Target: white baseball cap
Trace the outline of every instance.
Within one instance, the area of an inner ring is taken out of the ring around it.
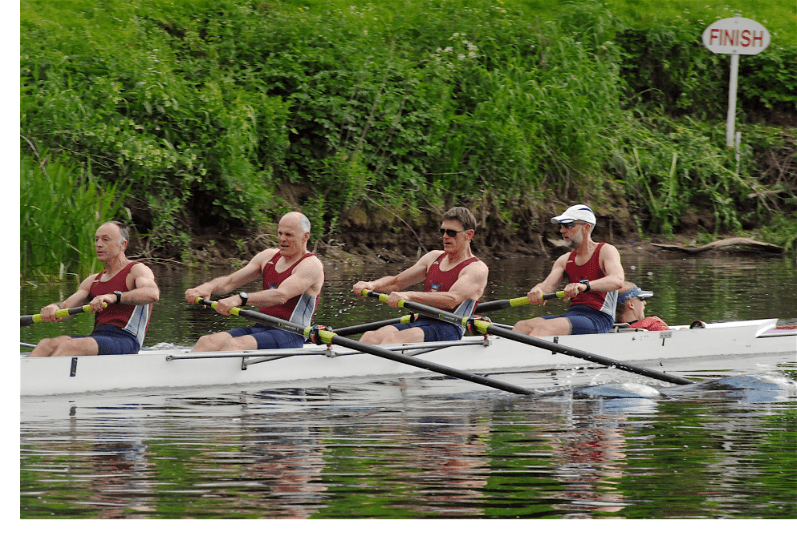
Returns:
[[[584,221],[594,226],[596,223],[596,219],[593,211],[587,206],[582,204],[578,204],[568,208],[562,215],[552,218],[550,223],[566,223],[574,221]]]

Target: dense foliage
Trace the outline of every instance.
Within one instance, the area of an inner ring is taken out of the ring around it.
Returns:
[[[603,2],[571,1],[551,20],[529,17],[527,3],[496,0],[378,2],[337,8],[335,2],[311,3],[311,7],[258,0],[134,0],[130,2],[22,0],[21,5],[21,151],[23,208],[34,171],[57,157],[64,170],[82,171],[108,193],[128,188],[124,203],[151,253],[179,255],[190,245],[192,229],[212,222],[256,229],[292,207],[301,207],[325,240],[334,239],[343,218],[354,210],[386,208],[408,217],[457,202],[480,208],[486,221],[503,226],[535,226],[537,211],[555,201],[584,200],[603,208],[620,207],[638,218],[639,233],[671,234],[687,213],[707,214],[707,233],[755,228],[779,218],[783,224],[772,238],[787,245],[797,237],[793,127],[743,126],[744,143],[740,162],[724,147],[728,60],[707,52],[699,42],[704,23],[653,25],[642,30],[612,14]],[[770,120],[775,114],[794,122],[797,109],[797,47],[773,46],[741,65],[739,121]],[[22,251],[56,237],[45,232],[45,238],[22,237]]]

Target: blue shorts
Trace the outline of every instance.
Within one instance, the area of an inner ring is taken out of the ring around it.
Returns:
[[[606,333],[610,331],[614,323],[614,318],[606,314],[585,305],[577,305],[572,307],[564,315],[555,315],[543,316],[544,319],[551,319],[564,317],[569,320],[571,327],[571,335],[589,334]]]
[[[140,349],[140,345],[134,335],[116,326],[110,325],[101,325],[96,327],[88,337],[92,338],[97,342],[98,348],[98,355],[137,354]],[[76,335],[72,335],[73,338],[86,338],[86,336]]]
[[[464,329],[453,324],[438,320],[428,319],[422,319],[411,323],[404,323],[394,324],[393,327],[396,327],[399,331],[416,327],[420,327],[424,334],[424,342],[447,341],[461,340],[464,332]]]
[[[237,328],[226,332],[235,337],[250,335],[256,339],[258,349],[297,348],[302,348],[305,342],[304,336],[276,328],[259,324],[256,324],[252,326]]]

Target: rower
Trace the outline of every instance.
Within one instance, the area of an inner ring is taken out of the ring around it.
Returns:
[[[63,302],[52,303],[41,309],[41,320],[47,322],[58,321],[54,314],[59,310],[66,309],[88,303],[95,314],[95,326],[90,336],[63,336],[42,339],[29,356],[71,356],[137,354],[145,338],[153,303],[158,302],[160,292],[151,269],[141,262],[130,261],[125,254],[130,234],[124,224],[116,221],[110,221],[100,225],[95,234],[95,247],[97,258],[105,265],[102,272],[90,275],[79,285],[78,290]]]
[[[251,305],[260,307],[261,313],[305,326],[310,326],[324,281],[324,272],[322,264],[315,254],[308,252],[307,243],[311,234],[311,224],[306,216],[298,212],[291,212],[281,218],[278,229],[278,248],[267,249],[255,255],[245,267],[229,275],[217,278],[185,291],[187,303],[194,305],[198,297],[209,300],[212,294],[224,295],[262,276],[263,291],[248,293],[243,291],[218,301],[214,310],[224,315],[230,315],[230,308]],[[197,342],[192,350],[197,352],[289,348],[301,348],[304,344],[304,336],[257,323],[250,326],[203,336]]]
[[[421,257],[413,266],[396,275],[386,276],[371,282],[361,281],[353,285],[353,292],[360,297],[365,289],[389,294],[386,302],[393,307],[397,307],[400,300],[417,302],[454,313],[465,318],[471,316],[486,286],[488,274],[488,266],[472,254],[471,241],[475,233],[476,221],[472,213],[465,207],[453,207],[443,214],[440,231],[443,241],[443,250],[434,250]],[[464,332],[462,326],[436,319],[425,318],[412,322],[389,325],[364,334],[360,341],[370,344],[390,344],[460,340]],[[424,291],[403,291],[407,288],[425,280]]]
[[[575,247],[573,251],[564,254],[557,259],[546,279],[532,288],[527,294],[530,304],[545,304],[544,294],[554,292],[566,275],[569,280],[563,291],[565,300],[571,300],[571,307],[562,315],[543,316],[520,321],[512,328],[518,332],[536,337],[601,333],[609,332],[613,326],[616,307],[617,293],[624,281],[624,272],[617,249],[608,243],[597,243],[590,238],[597,221],[594,212],[585,204],[578,204],[568,208],[563,214],[552,218],[551,222],[558,225],[566,245]]]

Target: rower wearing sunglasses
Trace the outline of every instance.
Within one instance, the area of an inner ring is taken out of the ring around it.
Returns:
[[[590,237],[596,223],[595,213],[586,205],[578,204],[567,209],[562,215],[552,218],[551,222],[560,225],[560,231],[567,246],[575,249],[558,258],[546,279],[532,288],[527,295],[531,304],[544,304],[543,295],[555,291],[566,275],[569,281],[564,290],[564,298],[571,301],[571,307],[564,315],[543,316],[520,321],[512,328],[518,332],[537,337],[576,334],[606,333],[613,327],[619,289],[624,284],[624,272],[617,249],[608,243],[597,243]]]
[[[396,275],[386,276],[370,282],[360,281],[353,286],[353,292],[360,297],[365,289],[389,294],[387,303],[396,308],[400,300],[417,302],[466,317],[472,314],[486,286],[488,274],[488,266],[472,254],[471,241],[475,233],[476,219],[467,208],[453,207],[443,214],[440,231],[443,241],[443,250],[434,250],[421,257],[413,266]],[[360,341],[370,344],[391,344],[455,340],[461,339],[464,331],[462,326],[436,319],[420,319],[414,322],[390,325],[365,333]],[[423,291],[404,291],[405,289],[422,281],[426,283]]]

